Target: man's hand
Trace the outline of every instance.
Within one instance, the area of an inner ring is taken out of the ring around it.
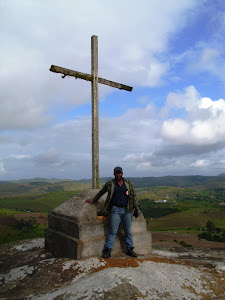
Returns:
[[[138,217],[140,212],[137,206],[134,210],[133,217],[134,215],[136,219]]]
[[[87,203],[94,204],[94,201],[92,199],[88,199],[84,202]]]

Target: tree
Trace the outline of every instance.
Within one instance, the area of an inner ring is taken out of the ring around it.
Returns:
[[[216,228],[215,223],[213,221],[209,220],[208,220],[206,224],[206,230],[210,232],[213,232]]]

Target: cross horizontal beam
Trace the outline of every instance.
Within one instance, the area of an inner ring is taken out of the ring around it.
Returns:
[[[60,73],[64,75],[63,77],[68,76],[69,76],[82,79],[89,81],[93,81],[93,76],[89,74],[76,71],[64,68],[58,66],[52,65],[50,69],[51,72]],[[116,88],[123,90],[132,91],[133,87],[132,87],[122,84],[105,79],[98,77],[98,82],[102,84],[103,84]]]

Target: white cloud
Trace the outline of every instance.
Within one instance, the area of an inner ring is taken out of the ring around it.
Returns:
[[[36,163],[42,165],[47,166],[45,165],[50,165],[54,166],[56,163],[56,166],[59,162],[58,163],[59,158],[59,154],[57,150],[53,148],[52,148],[45,152],[44,152],[36,156],[35,159]]]
[[[123,162],[126,163],[131,163],[140,162],[138,161],[143,160],[144,153],[143,155],[143,153],[139,155],[135,154],[126,154],[124,158],[123,157]]]
[[[180,54],[174,59],[174,63],[180,63],[186,60],[186,70],[193,76],[203,76],[201,78],[207,82],[208,76],[212,76],[218,79],[224,83],[225,81],[225,75],[223,71],[225,66],[225,59],[224,40],[219,41],[219,45],[214,39],[212,41],[202,42],[198,43],[196,46],[191,49],[186,50],[184,53]],[[221,39],[224,35],[224,32],[221,36]]]
[[[190,109],[183,128],[183,122],[176,123],[177,119],[171,120],[172,127],[168,127],[164,133],[164,136],[159,134],[165,124],[159,117],[159,110],[154,108],[151,104],[146,104],[144,108],[131,109],[123,115],[119,117],[109,118],[100,118],[100,176],[110,176],[115,165],[122,165],[126,174],[130,176],[148,176],[152,175],[156,176],[168,174],[190,174],[194,172],[193,170],[207,170],[207,166],[212,165],[221,171],[221,163],[219,166],[218,161],[223,159],[223,153],[220,141],[214,146],[218,156],[213,156],[212,148],[210,148],[207,141],[202,139],[202,144],[197,144],[191,133],[194,122],[189,115],[193,113]],[[15,141],[5,145],[2,152],[7,168],[7,172],[8,176],[15,176],[22,169],[24,175],[18,177],[29,177],[43,176],[43,172],[45,177],[65,176],[69,178],[91,178],[91,122],[90,118],[77,118],[72,121],[67,121],[57,125],[38,131],[30,132],[23,136],[23,133],[18,133]],[[208,114],[209,118],[217,116],[221,109],[219,104],[215,103],[218,111],[215,115],[215,108],[207,98],[203,102],[200,97],[199,104],[200,109],[206,109],[214,112]],[[203,156],[207,154],[207,158],[198,158],[199,155]],[[27,142],[20,145],[24,137]],[[207,120],[202,117],[204,122]],[[16,168],[16,172],[12,171]],[[9,155],[10,152],[14,154]],[[186,134],[183,133],[187,130]]]
[[[218,48],[214,48],[214,42],[212,42],[212,46],[210,47],[207,45],[203,44],[197,52],[198,54],[198,58],[197,63],[193,63],[190,67],[194,70],[192,71],[198,71],[202,72],[206,71],[216,76],[222,80],[224,83],[225,79],[225,76],[223,70],[225,66],[225,60],[224,56],[225,52],[224,49],[219,50]]]
[[[4,167],[2,162],[0,162],[0,173],[4,173],[5,171]]]
[[[0,144],[3,144],[1,145],[10,143],[11,140],[9,136],[7,135],[0,135]]]
[[[205,168],[210,166],[210,162],[208,160],[202,159],[203,160],[198,160],[191,164],[191,167],[198,168]]]
[[[22,154],[24,155],[12,154],[8,156],[10,157],[9,158],[15,159],[18,160],[30,159],[31,157],[30,155],[26,155]]]
[[[138,164],[136,169],[142,171],[148,170],[147,171],[151,170],[152,166],[151,162],[145,162]]]
[[[169,36],[185,25],[188,12],[197,6],[196,1],[192,0],[184,0],[180,1],[170,0],[170,4],[165,6],[164,0],[154,1],[143,0],[141,5],[138,1],[122,2],[117,0],[112,3],[105,1],[94,2],[89,0],[79,2],[68,0],[62,2],[58,0],[42,2],[21,0],[15,2],[9,1],[1,2],[1,14],[0,23],[2,32],[0,53],[2,58],[0,65],[0,71],[1,91],[0,130],[11,129],[25,129],[36,128],[50,122],[53,116],[52,105],[60,104],[77,106],[90,100],[90,83],[80,80],[68,79],[62,80],[59,74],[49,73],[50,64],[54,64],[84,72],[90,72],[91,67],[90,36],[96,33],[99,37],[99,76],[116,81],[131,85],[155,86],[160,85],[169,66],[168,62],[157,57],[167,49]],[[101,97],[113,91],[104,87],[101,90]]]
[[[180,119],[176,118],[164,121],[162,127],[161,133],[162,137],[175,144],[181,144],[204,145],[218,144],[225,141],[225,129],[224,125],[225,111],[225,99],[214,100],[214,101],[206,97],[200,98],[195,88],[193,86],[186,89],[184,93],[177,94],[173,93],[168,96],[168,105],[167,109],[169,110],[173,107],[174,112],[177,106],[179,109],[183,108],[183,115],[185,115],[185,119]]]
[[[192,100],[187,88],[188,98],[184,91],[184,98],[188,99],[187,103],[180,100],[177,105],[180,111],[181,107],[186,113],[186,120],[176,118],[164,121],[160,117],[160,108],[156,109],[152,104],[147,103],[145,107],[130,109],[122,116],[111,118],[100,117],[100,176],[109,176],[115,165],[123,165],[126,174],[133,176],[143,176],[169,174],[193,173],[193,170],[206,170],[209,165],[221,170],[218,161],[223,159],[223,144],[216,136],[221,128],[221,137],[224,130],[222,121],[224,117],[224,99],[213,101],[209,98],[198,98],[193,106]],[[91,178],[91,117],[83,117],[61,123],[45,129],[45,131],[37,130],[33,132],[17,134],[17,139],[5,146],[5,160],[7,164],[7,171],[16,166],[18,170],[22,168],[28,175],[31,169],[34,176],[43,176],[43,169],[47,177],[54,177],[57,172],[59,177],[62,171],[70,178]],[[204,135],[203,124],[213,127],[218,121],[218,128],[210,137],[208,128],[207,135]],[[173,109],[177,106],[171,106],[172,98],[170,93],[170,102],[166,110]],[[177,96],[174,92],[175,104],[177,100]],[[217,159],[212,155],[217,151]],[[194,97],[198,92],[191,93]],[[13,154],[7,155],[10,150]],[[207,159],[201,157],[207,155]],[[203,114],[202,110],[208,112]]]
[[[187,111],[194,111],[195,108],[197,108],[199,99],[199,94],[194,86],[190,86],[184,89],[184,92],[176,92],[178,93],[173,92],[169,93],[166,102],[166,108],[170,110],[170,109],[177,108],[183,108]]]
[[[172,141],[180,141],[183,143],[187,138],[188,133],[189,129],[189,124],[185,121],[181,119],[175,119],[173,120],[168,120],[163,122],[162,130],[161,133],[162,137],[164,137],[169,139]]]
[[[1,173],[7,169],[7,174],[13,178],[41,176],[51,177],[65,172],[67,177],[78,178],[91,178],[91,123],[90,112],[82,114],[82,106],[78,113],[74,109],[85,103],[90,102],[91,88],[90,82],[68,78],[62,79],[59,74],[49,73],[49,66],[53,64],[89,73],[91,68],[90,37],[95,33],[99,38],[99,76],[115,81],[134,86],[134,92],[131,98],[132,105],[125,103],[123,113],[116,117],[100,116],[100,176],[107,176],[112,173],[114,166],[122,164],[127,173],[134,176],[141,175],[190,172],[194,169],[206,170],[208,166],[215,166],[216,171],[222,164],[225,139],[224,119],[225,115],[225,99],[202,98],[194,81],[179,77],[182,72],[173,74],[173,62],[177,65],[181,64],[193,74],[211,74],[223,81],[224,77],[224,36],[219,43],[223,30],[208,44],[199,37],[193,47],[184,49],[176,58],[170,49],[181,43],[183,47],[183,37],[172,46],[172,38],[190,23],[194,15],[198,14],[198,8],[207,5],[206,1],[182,0],[169,0],[165,6],[165,0],[152,1],[144,0],[141,3],[137,1],[103,1],[95,2],[90,0],[78,1],[26,1],[20,0],[0,2],[1,50],[0,75],[1,89],[0,130],[5,132],[0,137],[2,161],[0,167]],[[174,74],[182,83],[179,91],[172,87],[164,105],[165,88],[169,81],[173,81]],[[100,101],[113,92],[112,88],[100,86]],[[120,103],[116,102],[110,109],[118,111]],[[163,91],[157,95],[156,86],[161,86]],[[184,88],[187,81],[189,86]],[[221,15],[220,22],[224,22]],[[134,107],[138,104],[143,107]]]

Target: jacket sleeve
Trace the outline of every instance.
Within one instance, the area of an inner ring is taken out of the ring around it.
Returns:
[[[132,196],[133,206],[133,208],[137,208],[138,207],[137,198],[134,186],[132,182],[130,182],[130,192]]]
[[[105,184],[102,188],[96,195],[93,199],[94,203],[98,202],[98,200],[101,196],[107,192],[107,183],[105,183]]]

